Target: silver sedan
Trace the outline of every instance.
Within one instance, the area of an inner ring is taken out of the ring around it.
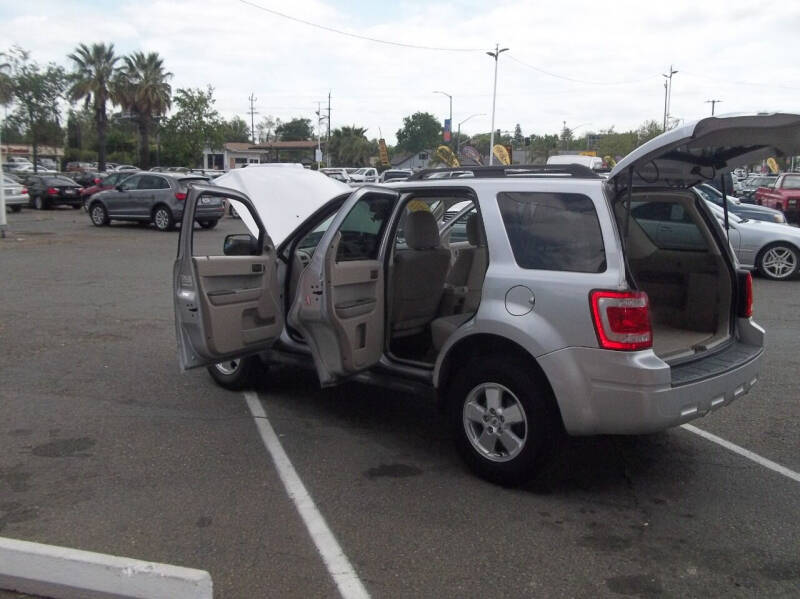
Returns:
[[[784,280],[792,278],[798,271],[800,263],[800,229],[791,225],[744,219],[729,213],[729,234],[730,244],[743,268],[757,271],[767,278],[775,280]],[[722,225],[724,217],[722,208],[710,202],[705,201]]]

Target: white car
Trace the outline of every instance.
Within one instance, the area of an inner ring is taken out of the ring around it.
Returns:
[[[320,172],[333,179],[341,182],[349,184],[352,180],[346,168],[339,168],[333,167],[327,168],[321,168]]]
[[[368,167],[364,167],[356,170],[349,175],[351,179],[354,183],[374,183],[378,181],[378,173],[376,168]]]
[[[27,190],[19,180],[9,174],[4,174],[2,182],[5,194],[5,204],[14,212],[19,212],[23,206],[29,205],[29,197]]]

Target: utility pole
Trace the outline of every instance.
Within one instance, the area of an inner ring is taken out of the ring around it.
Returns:
[[[499,49],[499,44],[496,43],[496,47],[494,52],[486,52],[486,54],[494,58],[495,63],[494,76],[494,83],[492,105],[491,132],[490,135],[489,162],[490,167],[493,163],[493,151],[494,145],[495,123],[496,94],[497,84],[498,60],[500,53],[510,50],[507,48]]]
[[[673,65],[670,65],[669,74],[661,74],[667,80],[668,84],[666,94],[665,110],[664,125],[664,130],[666,131],[671,110],[671,99],[672,81],[673,75],[678,73],[678,71],[673,69]]]
[[[663,122],[662,131],[666,132],[667,120],[667,113],[668,91],[668,84],[666,80],[664,82],[664,105]]]
[[[331,165],[330,148],[331,120],[331,93],[329,89],[328,99],[327,118],[327,133],[326,144],[327,166],[329,169]]]
[[[255,134],[254,129],[254,115],[259,113],[254,110],[254,105],[257,99],[252,92],[248,99],[250,103],[250,109],[248,113],[251,117],[251,136],[253,144],[257,143],[256,142]]]
[[[318,138],[317,159],[317,165],[318,171],[321,167],[322,160],[321,141],[321,123],[323,119],[327,119],[328,117],[322,115],[321,102],[318,101],[318,108],[316,114],[318,119],[317,134]]]
[[[706,100],[705,103],[710,103],[711,105],[711,115],[714,116],[715,114],[715,104],[723,102],[723,100],[717,99],[712,99],[710,100]]]

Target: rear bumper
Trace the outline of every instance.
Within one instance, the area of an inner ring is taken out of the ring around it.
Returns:
[[[555,394],[567,432],[573,435],[614,434],[642,434],[655,432],[685,423],[726,405],[748,393],[758,380],[763,356],[763,329],[749,321],[740,321],[741,325],[749,328],[731,350],[732,357],[727,362],[711,356],[693,363],[696,372],[688,377],[684,367],[673,369],[650,350],[639,352],[619,352],[590,348],[566,348],[539,358],[539,362],[548,377]]]
[[[7,194],[5,197],[5,202],[7,206],[16,205],[29,205],[29,194]]]
[[[224,216],[224,205],[209,207],[202,207],[198,205],[195,212],[195,221],[218,220]],[[175,213],[175,220],[179,222],[182,220],[183,214],[183,210]]]

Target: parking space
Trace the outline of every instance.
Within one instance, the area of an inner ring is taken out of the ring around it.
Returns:
[[[266,448],[243,395],[216,388],[204,371],[178,372],[172,314],[171,275],[178,235],[135,226],[92,227],[85,213],[67,209],[9,215],[10,236],[0,242],[3,283],[0,289],[0,399],[4,416],[0,437],[0,535],[209,570],[218,597],[334,597],[335,585]],[[521,489],[503,489],[474,478],[460,463],[439,414],[429,399],[355,384],[321,391],[311,373],[287,367],[273,369],[255,392],[289,460],[364,586],[373,597],[560,596],[796,596],[800,583],[800,484],[681,428],[646,437],[607,437],[570,440],[545,475]],[[755,317],[768,331],[768,353],[760,380],[750,396],[693,424],[795,471],[800,471],[800,409],[797,390],[800,281],[776,282],[755,279]],[[208,238],[235,232],[237,223],[225,218]]]

